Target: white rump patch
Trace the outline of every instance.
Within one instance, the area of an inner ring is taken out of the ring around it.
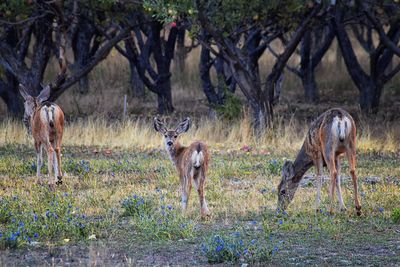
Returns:
[[[199,168],[203,162],[204,160],[204,155],[202,151],[198,152],[199,151],[194,151],[192,154],[191,160],[192,158],[192,164],[195,166],[193,167]]]
[[[350,132],[351,128],[351,122],[349,118],[348,117],[344,117],[341,119],[337,116],[333,118],[331,131],[333,136],[334,136],[342,140],[346,139]]]
[[[55,124],[55,116],[56,108],[54,105],[48,106],[47,107],[46,105],[42,107],[40,111],[40,118],[42,122],[48,124],[51,122],[54,124]]]

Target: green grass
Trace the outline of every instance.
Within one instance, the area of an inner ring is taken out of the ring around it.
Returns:
[[[324,264],[333,265],[382,263],[393,264],[399,261],[398,235],[400,228],[396,218],[400,204],[400,160],[397,153],[362,152],[358,154],[358,174],[363,213],[362,217],[356,217],[352,200],[352,185],[348,175],[347,163],[342,168],[343,180],[342,187],[348,212],[329,215],[326,211],[329,206],[328,185],[324,183],[322,212],[316,214],[314,205],[316,194],[314,186],[310,182],[299,189],[286,214],[276,213],[276,187],[279,181],[280,169],[285,158],[295,156],[284,154],[262,154],[235,149],[227,150],[223,148],[214,150],[206,185],[206,197],[213,216],[205,221],[201,220],[197,192],[192,191],[187,214],[181,213],[179,181],[173,165],[163,150],[158,149],[142,150],[136,148],[121,150],[115,149],[110,153],[97,153],[102,149],[93,147],[63,147],[64,184],[58,187],[55,193],[48,190],[47,177],[35,178],[35,154],[29,146],[9,144],[0,148],[0,248],[17,248],[0,256],[0,263],[6,264],[12,260],[18,262],[14,254],[21,250],[37,259],[34,263],[39,264],[43,259],[39,255],[51,255],[55,258],[66,260],[67,254],[80,248],[77,257],[83,261],[90,259],[107,263],[105,256],[112,251],[117,254],[118,261],[128,264],[203,264],[215,262],[261,262],[272,265],[303,264]],[[380,178],[376,185],[364,182],[372,175]],[[218,235],[226,245],[223,249],[215,241]],[[92,250],[98,251],[94,256],[90,254]]]

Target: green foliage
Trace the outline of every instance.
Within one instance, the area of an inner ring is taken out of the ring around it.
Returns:
[[[5,20],[13,22],[18,21],[22,19],[26,19],[28,16],[32,11],[34,6],[28,3],[28,1],[24,0],[7,0],[2,3],[0,3],[0,18],[4,18]]]
[[[260,244],[260,243],[257,239],[247,240],[243,232],[238,231],[228,234],[220,233],[222,234],[213,234],[205,238],[201,246],[202,252],[207,258],[209,263],[216,264],[214,263],[237,262],[241,259],[250,263],[261,262],[265,262],[269,261],[274,250],[268,248]]]
[[[275,175],[279,175],[281,171],[283,164],[281,160],[273,159],[272,159],[267,162],[267,170],[268,170],[270,174]]]
[[[400,208],[394,208],[392,212],[392,215],[391,216],[394,223],[400,224]]]
[[[242,104],[239,98],[234,94],[227,90],[226,89],[225,96],[225,100],[223,105],[221,106],[216,106],[216,110],[219,115],[226,119],[231,120],[239,119],[242,111]]]
[[[155,240],[175,240],[192,237],[195,235],[195,226],[194,222],[188,220],[182,215],[182,211],[178,210],[172,205],[165,203],[165,197],[160,190],[156,190],[159,192],[159,199],[145,198],[135,195],[129,197],[122,201],[122,206],[124,209],[123,215],[132,216],[135,228],[140,236],[146,239]]]
[[[94,223],[87,219],[85,215],[79,213],[79,209],[74,206],[74,198],[65,193],[58,193],[55,195],[48,193],[42,195],[40,204],[33,201],[29,201],[21,199],[17,196],[9,197],[4,197],[0,199],[0,248],[18,247],[35,242],[41,242],[50,241],[61,242],[65,239],[70,239],[74,241],[87,238],[94,228]]]

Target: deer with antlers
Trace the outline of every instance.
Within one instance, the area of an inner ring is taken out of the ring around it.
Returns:
[[[61,145],[64,127],[64,114],[61,108],[56,104],[48,101],[52,88],[55,88],[61,85],[64,81],[67,68],[64,56],[65,46],[65,39],[61,42],[58,56],[61,70],[56,79],[55,82],[49,84],[35,97],[30,94],[28,88],[21,84],[19,86],[19,90],[24,100],[24,112],[23,121],[28,130],[28,133],[31,133],[34,139],[34,143],[37,157],[37,177],[41,176],[41,168],[43,161],[42,151],[44,146],[46,150],[48,158],[48,166],[49,184],[52,189],[54,189],[54,184],[62,184],[61,153]],[[55,181],[50,180],[54,172]]]
[[[357,177],[355,172],[356,166],[356,127],[353,119],[349,113],[342,109],[338,108],[334,108],[325,112],[312,122],[302,147],[294,162],[286,161],[283,166],[282,173],[282,178],[278,188],[278,209],[285,210],[293,198],[298,187],[299,183],[306,171],[314,165],[316,168],[317,192],[316,205],[319,210],[321,199],[321,194],[322,180],[321,175],[323,170],[323,166],[327,166],[330,173],[330,195],[331,203],[330,212],[333,214],[335,187],[336,189],[341,210],[346,210],[342,197],[340,173],[341,167],[341,156],[345,154],[348,160],[354,189],[354,198],[357,215],[361,215],[361,207],[358,195]]]
[[[174,164],[179,175],[180,179],[182,194],[182,207],[184,211],[187,209],[187,205],[193,181],[198,192],[201,210],[201,217],[204,218],[210,215],[205,196],[205,184],[210,155],[206,144],[202,142],[198,141],[192,143],[187,147],[181,145],[179,141],[179,136],[189,130],[191,123],[190,117],[185,119],[179,123],[176,129],[167,129],[164,122],[163,123],[157,116],[154,120],[154,126],[155,130],[163,135],[166,148],[171,160]]]

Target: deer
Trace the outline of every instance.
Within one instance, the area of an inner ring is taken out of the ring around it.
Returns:
[[[191,125],[191,121],[188,117],[181,121],[175,129],[168,129],[163,121],[156,117],[154,119],[154,126],[155,130],[164,136],[165,147],[169,155],[170,159],[174,164],[180,179],[182,197],[181,199],[183,212],[187,211],[187,206],[193,182],[198,193],[200,202],[200,214],[203,219],[211,215],[205,198],[205,189],[206,175],[210,158],[210,154],[207,146],[204,142],[196,141],[187,146],[188,147],[181,145],[179,138],[182,134],[188,131]]]
[[[318,211],[321,204],[321,197],[322,177],[323,167],[326,166],[330,173],[330,188],[329,192],[330,200],[330,213],[333,214],[334,207],[335,189],[336,188],[341,211],[347,210],[342,197],[340,171],[341,173],[341,158],[345,155],[348,159],[354,190],[354,199],[356,212],[359,217],[361,214],[361,206],[358,194],[358,188],[356,170],[356,128],[355,123],[351,115],[346,111],[340,108],[334,108],[328,110],[322,114],[312,122],[301,148],[294,162],[290,161],[285,161],[282,168],[282,177],[278,187],[278,210],[285,210],[293,199],[296,191],[303,176],[312,166],[316,166],[316,177],[317,189],[316,206]]]
[[[49,101],[52,88],[59,87],[65,80],[65,76],[67,68],[64,56],[65,44],[60,44],[59,57],[59,62],[61,70],[56,79],[53,83],[50,83],[41,90],[38,96],[33,96],[28,92],[31,91],[21,83],[19,85],[19,91],[24,100],[24,110],[23,121],[28,131],[28,134],[32,134],[33,137],[37,160],[36,172],[38,179],[41,175],[41,169],[43,162],[43,146],[46,150],[48,159],[48,167],[49,185],[51,189],[54,189],[54,184],[58,185],[62,184],[61,153],[61,146],[64,128],[64,114],[59,105]],[[51,178],[54,173],[54,180]]]

